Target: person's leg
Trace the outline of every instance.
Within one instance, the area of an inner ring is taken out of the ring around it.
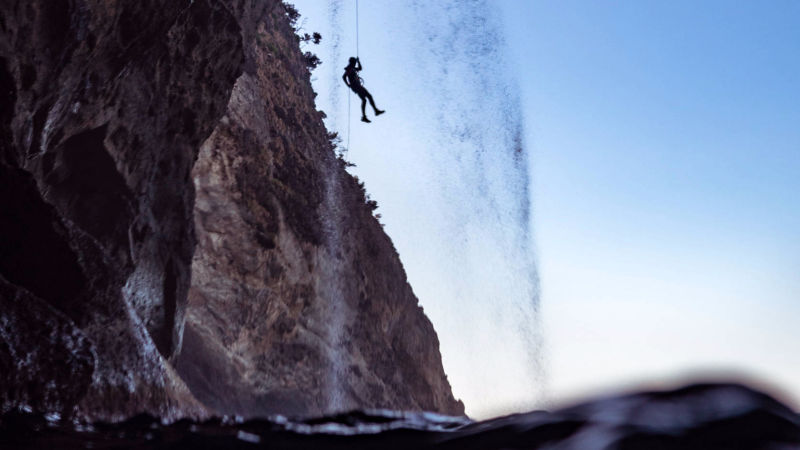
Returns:
[[[376,116],[381,114],[385,111],[380,110],[376,107],[375,102],[372,96],[369,92],[365,90],[367,99],[368,99],[374,111]]]
[[[362,95],[360,97],[362,102],[361,103],[362,117],[366,117],[366,111],[365,111],[367,103],[367,99],[366,96]]]
[[[370,122],[366,115],[366,108],[367,100],[366,95],[365,95],[363,90],[361,90],[357,92],[362,101],[361,106],[362,113],[362,117],[361,121],[369,123]]]
[[[372,95],[367,91],[366,93],[366,97],[368,100],[374,111],[377,111],[377,109],[375,105],[375,102]]]

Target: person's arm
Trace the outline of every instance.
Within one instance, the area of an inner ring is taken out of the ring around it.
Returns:
[[[350,85],[347,78],[347,74],[345,71],[345,74],[343,74],[342,78],[345,84],[349,87],[350,87]]]
[[[362,70],[362,66],[360,61],[361,60],[357,58],[356,61],[356,69],[357,71],[361,71]]]

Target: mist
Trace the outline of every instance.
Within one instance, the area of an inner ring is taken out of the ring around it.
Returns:
[[[300,23],[304,30],[322,32],[323,43],[307,47],[324,61],[312,74],[318,107],[326,113],[328,130],[338,132],[345,157],[356,165],[350,172],[364,180],[371,197],[378,202],[380,219],[400,254],[410,282],[439,336],[444,367],[456,397],[462,398],[471,417],[483,417],[535,407],[543,402],[546,382],[539,313],[539,288],[533,243],[530,167],[517,81],[507,51],[499,12],[487,2],[361,2],[357,43],[355,2],[333,2],[325,7],[302,1],[296,3],[304,18]],[[362,77],[377,103],[387,114],[375,119],[367,108],[372,124],[360,123],[360,100],[340,81],[344,66],[357,52],[364,66]]]

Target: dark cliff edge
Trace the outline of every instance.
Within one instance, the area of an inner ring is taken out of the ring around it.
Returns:
[[[167,420],[232,413],[251,417],[276,412],[312,414],[355,408],[389,408],[463,414],[463,405],[454,399],[441,364],[436,334],[414,297],[394,247],[367,207],[362,189],[336,158],[319,113],[315,110],[308,70],[281,3],[273,0],[63,0],[9,0],[0,4],[0,402],[3,412],[24,407],[69,416],[116,421],[144,411]]]

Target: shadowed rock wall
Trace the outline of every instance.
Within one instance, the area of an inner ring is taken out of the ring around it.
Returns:
[[[192,225],[194,194],[190,173],[199,147],[220,117],[243,62],[239,25],[224,3],[201,0],[95,1],[87,0],[7,0],[0,5],[0,228],[0,363],[3,409],[23,404],[42,410],[78,411],[90,417],[115,419],[143,410],[167,417],[203,413],[204,408],[196,401],[168,363],[180,349],[194,240]]]

